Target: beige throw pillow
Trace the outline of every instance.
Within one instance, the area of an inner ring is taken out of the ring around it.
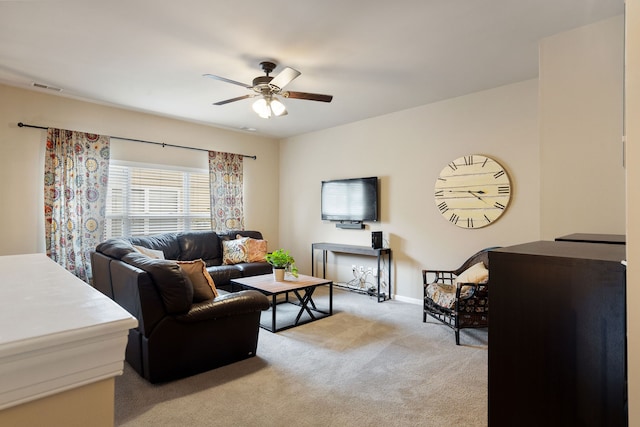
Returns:
[[[488,282],[489,272],[484,265],[483,261],[480,261],[467,269],[458,276],[457,275],[456,282],[459,283],[472,283],[476,284]]]
[[[484,265],[482,261],[473,265],[456,277],[456,283],[472,283],[476,284],[487,283],[488,281],[489,272]],[[461,291],[461,297],[469,297],[471,290],[471,286],[462,286]]]
[[[266,262],[265,258],[267,253],[267,241],[265,240],[251,238],[247,238],[246,244],[247,252],[247,262]],[[244,238],[239,233],[236,237],[239,239]]]
[[[144,247],[143,246],[133,245],[134,249],[139,252],[153,259],[160,259],[164,260],[165,259],[163,251],[159,250],[155,250]]]
[[[199,302],[212,299],[218,296],[218,293],[212,278],[206,269],[206,263],[201,259],[191,261],[176,261],[180,268],[185,273],[192,283],[194,292],[193,302]]]

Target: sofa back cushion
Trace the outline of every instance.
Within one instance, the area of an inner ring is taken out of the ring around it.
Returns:
[[[162,234],[149,236],[138,236],[128,237],[127,240],[133,245],[144,247],[150,249],[163,251],[165,259],[179,259],[178,257],[180,253],[180,247],[176,237],[178,233],[166,233]]]
[[[134,251],[122,257],[122,261],[134,266],[146,272],[150,275],[157,290],[160,295],[166,311],[169,314],[177,314],[187,312],[191,307],[193,302],[194,290],[191,281],[186,278],[181,269],[175,261],[156,259],[151,258],[136,251]]]
[[[186,232],[178,233],[177,240],[180,250],[179,257],[173,259],[184,261],[189,261],[201,259],[205,262],[207,266],[222,265],[222,253],[220,240],[217,234],[212,231],[201,231],[199,232]]]
[[[132,252],[137,252],[132,245],[127,239],[117,238],[112,238],[100,243],[96,247],[96,251],[112,258],[120,260],[126,255]]]

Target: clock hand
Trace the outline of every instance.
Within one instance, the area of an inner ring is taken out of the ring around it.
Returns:
[[[485,200],[481,197],[474,193],[484,194],[486,193],[482,190],[476,191],[477,192],[471,191],[469,190],[468,192],[481,201],[482,201],[486,204],[491,204]]]
[[[484,201],[483,199],[472,191],[468,191],[468,193],[472,194],[473,196],[482,201]]]

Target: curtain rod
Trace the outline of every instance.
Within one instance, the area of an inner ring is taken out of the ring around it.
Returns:
[[[128,141],[138,142],[150,144],[159,145],[163,147],[169,147],[180,148],[199,151],[209,152],[210,150],[200,148],[163,143],[143,140],[137,139],[127,138],[115,136],[108,136],[112,138]],[[47,127],[26,124],[19,121],[18,127],[25,127],[41,129],[47,130]],[[256,160],[257,156],[246,155],[240,154],[241,157],[250,158]]]

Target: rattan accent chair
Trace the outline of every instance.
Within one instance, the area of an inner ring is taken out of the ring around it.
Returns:
[[[479,251],[468,259],[458,268],[454,270],[438,270],[428,269],[422,270],[424,293],[423,323],[427,321],[427,314],[454,330],[456,345],[460,345],[460,330],[466,328],[488,328],[489,304],[489,291],[488,274],[489,260],[488,253],[498,247],[490,247]]]

